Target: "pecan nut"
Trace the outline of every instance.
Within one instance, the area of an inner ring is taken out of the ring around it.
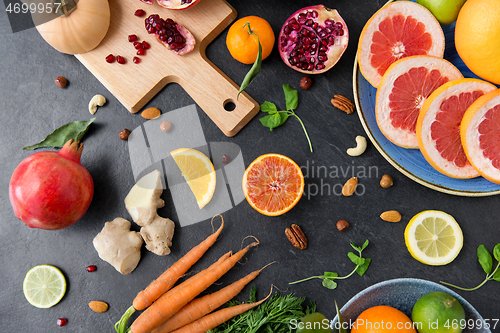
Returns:
[[[298,249],[303,250],[307,248],[307,239],[304,233],[301,228],[297,225],[292,223],[291,227],[285,229],[285,234],[288,239],[291,243],[292,245]]]
[[[348,114],[350,114],[354,112],[355,106],[353,102],[348,98],[344,96],[340,95],[334,95],[334,97],[331,101],[332,105],[337,108],[347,113]]]

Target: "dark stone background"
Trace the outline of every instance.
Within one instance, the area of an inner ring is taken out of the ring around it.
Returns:
[[[129,218],[122,201],[134,183],[126,142],[117,139],[122,128],[134,129],[145,120],[137,114],[130,114],[76,58],[56,52],[44,42],[34,28],[13,34],[3,7],[0,13],[0,111],[0,154],[2,161],[0,172],[1,249],[0,264],[0,332],[112,332],[114,324],[131,304],[134,295],[211,232],[210,220],[176,230],[171,255],[162,258],[143,249],[141,262],[133,273],[123,276],[98,258],[91,241],[105,223],[119,216]],[[228,139],[199,108],[199,115],[208,142],[229,141],[241,146],[246,165],[262,154],[276,152],[290,157],[300,165],[377,167],[378,175],[360,179],[366,190],[364,195],[349,197],[327,195],[304,198],[287,214],[274,218],[261,215],[244,202],[225,214],[226,227],[220,239],[194,268],[199,271],[227,251],[240,249],[241,240],[249,234],[258,237],[262,244],[249,253],[244,264],[239,264],[220,280],[220,285],[225,285],[272,261],[280,262],[265,270],[255,281],[259,296],[266,296],[272,283],[281,289],[317,302],[318,310],[331,318],[335,317],[334,299],[341,305],[363,289],[384,280],[409,277],[434,281],[445,280],[463,286],[475,286],[484,279],[484,274],[476,259],[476,247],[484,243],[490,251],[499,241],[498,217],[500,210],[497,197],[469,198],[439,193],[416,183],[395,170],[370,143],[362,157],[350,158],[345,152],[364,131],[356,114],[347,115],[331,106],[330,100],[335,93],[352,98],[352,70],[358,38],[363,25],[386,0],[330,1],[324,5],[338,9],[348,25],[351,39],[347,51],[337,65],[326,74],[314,76],[314,85],[308,92],[298,88],[302,74],[284,66],[276,48],[264,62],[261,73],[247,91],[259,104],[268,99],[284,107],[282,84],[288,83],[299,91],[298,113],[305,123],[314,146],[314,153],[310,153],[299,123],[293,119],[271,133],[255,117],[235,138]],[[82,162],[91,173],[95,183],[95,195],[91,206],[84,218],[72,227],[57,232],[31,229],[15,218],[8,199],[9,179],[17,164],[31,153],[20,148],[40,140],[56,128],[68,122],[90,118],[87,108],[88,101],[96,92],[105,95],[109,102],[96,113],[97,119],[86,136]],[[444,210],[454,216],[464,232],[464,246],[459,256],[450,265],[433,267],[422,264],[412,258],[406,249],[403,235],[406,224],[416,213],[428,209]],[[67,277],[68,289],[62,301],[51,309],[38,309],[30,305],[23,296],[22,282],[27,271],[37,264],[51,264],[60,268]],[[344,276],[354,268],[346,255],[351,241],[361,245],[366,238],[371,244],[364,253],[373,262],[364,277],[354,276],[339,283],[338,289],[331,291],[322,287],[319,279],[289,287],[288,282],[327,271],[335,271]],[[295,11],[310,4],[307,0],[231,1],[239,16],[258,15],[268,20],[277,34],[286,18]],[[226,29],[207,49],[207,56],[235,82],[240,83],[250,67],[232,59],[225,45]],[[487,319],[499,318],[498,282],[490,282],[475,292],[459,292]],[[158,106],[165,112],[194,103],[179,85],[171,84],[161,91],[147,106]],[[300,224],[309,238],[309,248],[304,251],[297,250],[288,243],[282,231],[292,223]],[[400,223],[387,223],[379,219],[379,213],[396,208],[404,217]],[[104,314],[93,313],[86,304],[93,300],[107,301],[111,308]],[[162,194],[168,205],[159,211],[160,215],[177,219],[168,190]],[[388,189],[379,188],[379,178],[386,173],[394,177],[394,186]],[[59,75],[67,77],[70,83],[66,89],[57,88],[52,80]],[[340,219],[347,219],[352,226],[340,234],[334,224]],[[61,330],[55,325],[58,317],[68,318],[68,325]],[[324,180],[332,185],[345,183],[346,177]],[[305,184],[321,184],[321,177],[308,177]],[[84,268],[92,263],[98,266],[97,272],[87,273]],[[246,300],[249,287],[237,299]]]

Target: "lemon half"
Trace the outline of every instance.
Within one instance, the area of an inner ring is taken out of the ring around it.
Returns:
[[[450,215],[441,211],[432,210],[428,210],[415,215],[409,222],[405,230],[405,243],[411,255],[417,260],[425,264],[432,265],[444,265],[449,263],[457,257],[463,245],[463,234],[460,227],[454,218]]]
[[[187,148],[180,148],[170,153],[183,175],[191,190],[195,196],[199,208],[202,209],[205,205],[209,203],[213,196],[216,185],[216,174],[213,165],[208,157],[204,154],[196,150]]]
[[[25,296],[29,303],[38,308],[50,308],[59,302],[63,297],[66,291],[66,281],[62,272],[56,267],[49,265],[38,265],[29,270],[23,282],[23,291]]]

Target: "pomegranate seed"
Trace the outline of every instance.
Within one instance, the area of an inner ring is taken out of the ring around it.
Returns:
[[[128,36],[128,41],[131,42],[136,42],[138,39],[138,37],[134,34]]]
[[[150,44],[145,41],[144,42],[143,40],[142,45],[144,49],[149,49],[150,48]]]
[[[135,11],[134,15],[138,17],[141,17],[145,15],[147,13],[144,10],[140,9],[139,9]]]
[[[121,56],[118,55],[116,58],[118,63],[123,64],[127,63],[126,62],[125,58]]]
[[[139,64],[141,61],[142,60],[138,57],[134,57],[133,60],[133,61],[135,64]]]
[[[93,265],[88,265],[90,266],[86,267],[86,271],[89,272],[93,272],[97,270],[97,266]]]
[[[136,50],[137,48],[137,50],[142,48],[142,43],[137,41],[136,40],[133,44],[135,48]]]
[[[60,327],[62,327],[66,325],[67,323],[67,319],[63,318],[59,318],[57,321],[57,325]]]
[[[138,48],[137,55],[144,55],[146,54],[146,50],[142,48],[140,48],[139,50]]]
[[[229,162],[229,158],[228,156],[224,154],[222,157],[222,162],[225,164]]]
[[[111,54],[110,54],[105,58],[106,62],[111,63],[113,63],[115,60],[115,56]]]

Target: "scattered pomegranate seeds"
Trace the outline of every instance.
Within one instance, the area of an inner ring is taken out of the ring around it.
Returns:
[[[136,41],[136,42],[133,43],[134,46],[136,50],[143,48],[143,46],[141,42]]]
[[[106,62],[111,63],[115,62],[115,56],[111,54],[110,54],[105,58]]]
[[[133,34],[128,36],[128,41],[131,42],[136,42],[138,39],[137,35]]]
[[[150,48],[150,44],[145,41],[142,42],[142,46],[144,49],[148,49]]]
[[[57,325],[60,327],[62,327],[66,325],[67,323],[67,319],[63,318],[59,318],[57,321]]]
[[[146,50],[142,48],[140,48],[139,50],[138,48],[137,55],[144,55],[146,54]]]
[[[147,13],[144,10],[140,9],[139,9],[135,11],[134,15],[140,17],[144,16]]]
[[[142,60],[138,57],[134,57],[133,60],[133,61],[135,64],[139,64],[141,61]]]
[[[229,162],[229,158],[228,156],[224,154],[222,158],[222,162],[225,164]]]
[[[89,272],[93,272],[97,270],[97,266],[93,265],[90,265],[86,267],[86,271]]]
[[[125,58],[119,55],[116,57],[117,62],[120,64],[125,64],[126,62]]]

